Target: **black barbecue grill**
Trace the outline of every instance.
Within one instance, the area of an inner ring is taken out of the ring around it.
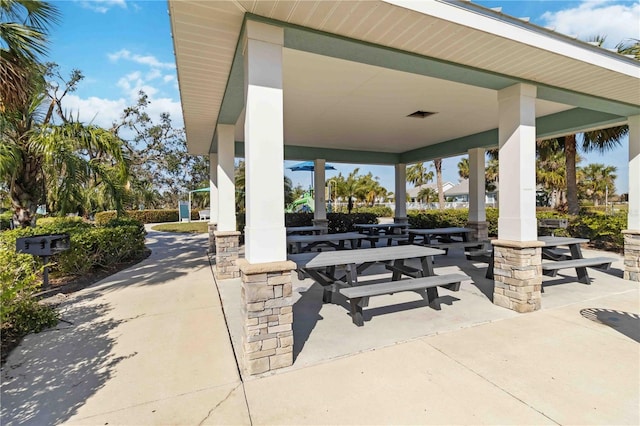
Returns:
[[[44,265],[45,265],[43,275],[43,287],[48,287],[48,269],[47,265],[49,257],[62,252],[70,248],[70,239],[68,234],[52,234],[48,235],[39,235],[27,237],[21,237],[16,240],[16,250],[18,253],[33,254],[31,255],[42,257]]]

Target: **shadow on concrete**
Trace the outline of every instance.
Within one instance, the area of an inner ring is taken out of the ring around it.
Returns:
[[[608,309],[596,308],[585,308],[580,311],[580,313],[583,317],[595,322],[608,326],[620,333],[635,341],[640,343],[640,315],[623,311],[617,311]]]
[[[131,285],[146,286],[166,283],[168,281],[173,280],[199,269],[210,267],[208,262],[203,261],[208,246],[208,242],[206,234],[189,235],[152,231],[147,235],[146,247],[152,251],[150,256],[132,267],[114,274],[103,280],[90,286],[92,298],[112,292]]]
[[[136,353],[120,356],[114,355],[112,350],[116,342],[113,331],[122,324],[135,318],[121,319],[108,318],[113,308],[96,300],[106,294],[132,285],[141,286],[161,284],[192,272],[200,268],[209,268],[209,263],[203,255],[208,245],[206,235],[189,236],[151,231],[147,236],[146,245],[153,252],[148,258],[128,269],[119,272],[82,290],[60,305],[62,318],[57,327],[40,333],[27,336],[9,357],[2,369],[0,423],[4,425],[22,424],[45,425],[63,423],[76,413],[78,409],[112,377],[117,364],[127,358],[134,357]]]
[[[316,325],[318,321],[324,319],[319,313],[322,308],[322,288],[319,284],[315,283],[305,291],[298,293],[302,296],[293,304],[294,321],[293,325],[294,339],[294,346],[293,351],[294,361],[300,353]]]
[[[85,402],[87,397],[96,393],[112,375],[116,365],[125,359],[137,355],[133,353],[125,357],[117,357],[111,354],[115,341],[109,332],[128,320],[104,319],[110,308],[103,304],[73,304],[68,307],[57,327],[50,329],[38,334],[28,336],[10,357],[2,370],[2,393],[1,422],[4,425],[48,425],[59,424],[69,419]]]

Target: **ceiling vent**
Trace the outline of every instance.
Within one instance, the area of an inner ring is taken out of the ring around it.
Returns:
[[[422,118],[422,119],[432,115],[436,114],[435,112],[431,112],[423,111],[419,110],[408,115],[407,117],[416,118]]]

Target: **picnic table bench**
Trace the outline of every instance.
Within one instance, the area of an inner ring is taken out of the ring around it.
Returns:
[[[349,299],[352,321],[356,326],[364,326],[363,313],[364,302],[368,297],[409,291],[417,291],[429,304],[439,297],[437,290],[438,286],[455,291],[459,290],[461,281],[469,279],[468,275],[460,274],[448,274],[446,275],[437,275],[410,279],[406,280],[356,286],[352,287],[343,287],[338,290],[342,295]]]
[[[551,261],[542,263],[542,271],[545,276],[556,277],[558,271],[564,269],[575,269],[579,283],[590,284],[590,279],[587,271],[587,267],[602,269],[608,269],[615,258],[604,257],[584,258],[581,251],[580,244],[587,243],[588,239],[568,237],[541,236],[537,239],[545,244],[542,248],[542,258]],[[494,275],[494,265],[493,250],[491,250],[488,268],[486,274],[486,278],[493,279]],[[467,257],[477,260],[485,259],[486,253],[478,253],[477,256],[472,253],[468,253]],[[569,249],[568,253],[557,248],[559,246],[565,246]]]

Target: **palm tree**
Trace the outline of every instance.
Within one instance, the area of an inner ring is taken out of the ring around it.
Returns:
[[[418,192],[417,197],[417,198],[426,203],[430,203],[434,201],[438,198],[438,194],[437,193],[433,188],[425,187]]]
[[[461,179],[469,179],[470,175],[469,161],[468,157],[463,157],[458,163],[458,173]]]
[[[423,185],[433,180],[433,171],[428,171],[423,163],[417,163],[407,168],[406,178],[408,182],[412,183],[416,188]]]
[[[577,147],[576,134],[571,134],[563,137],[559,139],[565,153],[566,165],[566,173],[568,213],[574,215],[579,214],[578,192],[576,174],[576,161]],[[585,132],[582,135],[581,149],[585,152],[597,151],[601,153],[604,153],[620,145],[620,141],[629,131],[628,126],[617,126],[612,128]],[[640,60],[640,41],[636,39],[633,44],[628,46],[623,43],[619,43],[616,47],[619,53],[633,55],[636,59]],[[595,36],[589,41],[596,42],[600,47],[605,43],[606,36]]]
[[[0,48],[0,112],[17,110],[29,103],[29,99],[39,83],[33,74],[38,64],[39,57],[47,52],[47,32],[50,26],[58,21],[59,13],[54,5],[37,0],[1,0],[0,5],[0,37],[3,42]]]
[[[598,206],[601,201],[605,200],[607,194],[613,195],[615,192],[615,180],[617,177],[616,173],[617,169],[615,166],[605,166],[604,164],[594,163],[580,169],[582,177],[580,181],[580,188],[585,195],[591,197],[595,206]]]
[[[559,143],[556,139],[555,140],[539,141],[537,144],[537,167],[536,180],[538,184],[543,186],[545,190],[552,194],[553,203],[553,207],[557,208],[564,202],[565,196],[564,188],[566,188],[566,171],[565,169],[566,163],[561,151],[559,149]]]
[[[436,169],[438,195],[439,207],[440,210],[444,210],[445,205],[445,201],[443,188],[442,175],[442,158],[437,159],[433,160],[435,171]]]

